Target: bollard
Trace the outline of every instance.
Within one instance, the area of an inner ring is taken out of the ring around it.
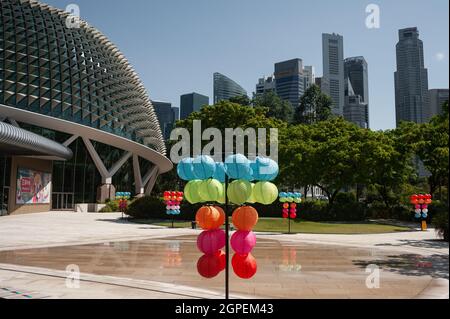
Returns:
[[[193,230],[197,229],[197,225],[196,221],[192,221],[191,223],[192,229],[195,229]]]

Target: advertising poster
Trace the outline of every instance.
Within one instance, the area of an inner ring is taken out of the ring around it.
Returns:
[[[37,171],[31,169],[23,168],[19,168],[17,176],[16,199],[16,204],[50,204],[51,186],[51,174]]]

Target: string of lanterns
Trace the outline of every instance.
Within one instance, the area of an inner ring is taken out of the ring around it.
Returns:
[[[200,208],[196,215],[196,222],[203,230],[197,240],[197,247],[204,255],[198,260],[197,267],[199,272],[203,277],[210,278],[217,276],[225,267],[226,257],[222,249],[226,244],[226,234],[219,228],[225,223],[226,215],[222,208],[213,204],[225,204],[227,198],[233,204],[240,206],[233,212],[232,219],[233,225],[237,230],[230,239],[231,246],[235,253],[231,262],[234,271],[237,276],[244,279],[250,279],[256,274],[257,268],[256,260],[251,253],[256,244],[256,236],[252,231],[258,220],[258,212],[252,207],[244,204],[260,203],[266,205],[273,203],[278,198],[278,188],[271,182],[277,177],[279,170],[278,164],[269,158],[257,157],[253,162],[240,153],[227,156],[224,163],[215,161],[209,156],[203,155],[194,158],[184,158],[177,166],[178,177],[188,182],[184,189],[185,198],[190,204],[205,203],[210,204]],[[227,187],[225,186],[226,176],[233,181]]]
[[[410,196],[410,203],[414,205],[415,218],[417,219],[422,218],[426,219],[428,216],[428,205],[432,204],[432,195],[430,194],[414,194]]]
[[[176,215],[180,215],[181,213],[181,209],[180,205],[183,200],[183,192],[173,191],[167,191],[165,192],[164,193],[164,199],[166,206],[166,214],[169,215],[175,216]]]
[[[283,205],[282,217],[286,219],[288,218],[292,219],[296,219],[297,217],[297,204],[300,204],[302,201],[302,194],[297,192],[280,192],[279,195],[279,201],[284,204]]]

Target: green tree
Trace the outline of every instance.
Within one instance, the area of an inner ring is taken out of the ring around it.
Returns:
[[[316,85],[312,85],[305,93],[301,98],[299,107],[296,110],[294,118],[294,122],[297,124],[312,124],[329,119],[331,117],[331,113],[332,99],[327,95],[322,92],[320,88]]]
[[[242,106],[250,106],[252,101],[250,99],[247,95],[241,95],[239,96],[233,97],[228,100],[230,102],[234,103],[239,104]]]
[[[292,119],[294,113],[294,109],[289,101],[282,100],[278,95],[273,92],[265,92],[265,93],[256,97],[253,101],[253,105],[256,107],[262,107],[268,109],[267,114],[268,117],[272,117],[289,123],[293,120]]]
[[[364,136],[360,133],[364,130],[340,118],[335,118],[310,125],[289,126],[283,133],[280,143],[280,155],[281,177],[285,182],[303,185],[311,185],[319,187],[329,197],[329,209],[331,210],[338,193],[346,187],[355,185],[359,182],[362,175],[359,170]]]
[[[358,168],[359,182],[373,187],[377,192],[381,200],[389,210],[400,202],[400,196],[402,188],[411,176],[413,172],[412,164],[412,150],[406,146],[396,131],[384,131],[375,132],[368,130],[361,130],[363,143],[360,154],[361,158],[360,164]]]

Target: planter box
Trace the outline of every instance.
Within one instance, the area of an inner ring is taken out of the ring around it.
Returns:
[[[87,203],[82,203],[80,204],[76,204],[75,207],[75,211],[79,213],[96,213],[106,206],[106,204]]]

